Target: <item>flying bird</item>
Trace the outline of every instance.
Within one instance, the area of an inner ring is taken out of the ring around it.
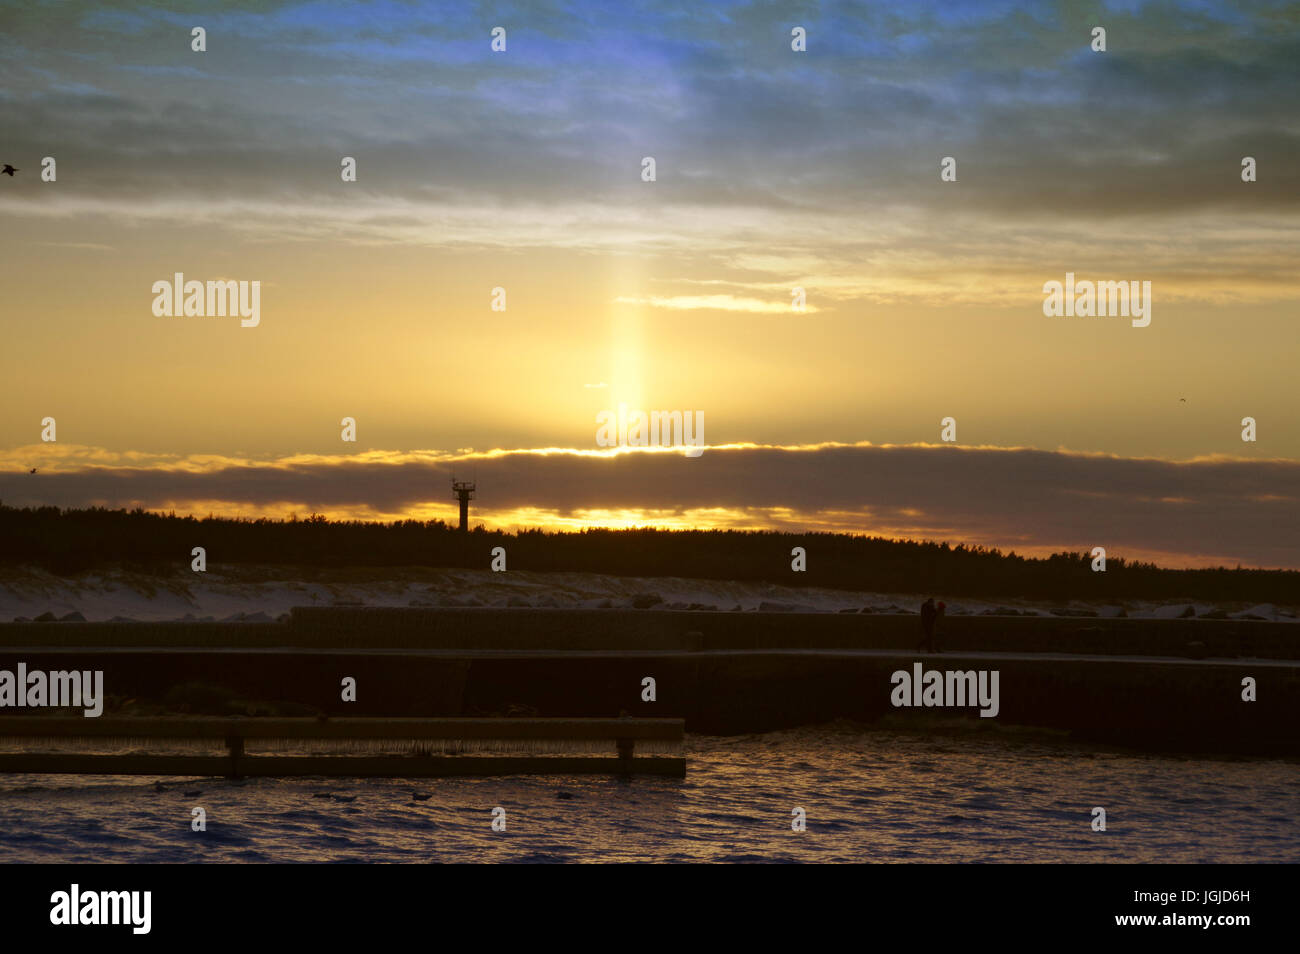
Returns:
[[[6,174],[13,177],[16,172],[21,170],[16,169],[11,165],[5,164],[2,170],[0,170],[0,173]]]
[[[36,468],[32,468],[29,472],[30,474],[34,474],[38,471],[37,470]]]
[[[1186,398],[1180,398],[1180,402],[1182,403],[1186,403]]]

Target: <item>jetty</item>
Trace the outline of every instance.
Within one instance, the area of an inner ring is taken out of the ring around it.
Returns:
[[[482,776],[528,774],[596,774],[685,776],[685,759],[679,756],[636,755],[637,746],[682,745],[683,720],[644,718],[590,719],[513,718],[389,719],[126,717],[92,719],[51,716],[13,716],[0,719],[0,773],[263,777],[268,776],[409,777]],[[169,744],[177,748],[222,748],[222,755],[148,751],[149,747],[166,749]],[[605,756],[559,754],[575,747],[598,748],[608,748]],[[515,748],[526,754],[487,754]],[[275,754],[292,743],[294,754]],[[31,751],[53,745],[65,751]]]
[[[682,720],[686,732],[717,734],[760,732],[843,719],[907,731],[1044,731],[1074,740],[1129,748],[1207,754],[1300,757],[1300,626],[1265,621],[1231,620],[960,616],[944,620],[939,654],[918,654],[919,624],[916,615],[698,612],[664,610],[310,607],[274,623],[25,623],[0,625],[0,668],[103,670],[108,719],[124,704],[198,716],[425,719],[526,717],[573,719],[653,718]],[[894,674],[912,671],[919,661],[928,669],[999,672],[997,716],[981,718],[976,710],[893,705]],[[354,679],[355,698],[344,702],[339,686]]]

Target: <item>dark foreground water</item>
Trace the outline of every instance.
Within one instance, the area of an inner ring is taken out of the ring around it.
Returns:
[[[422,780],[168,780],[165,792],[154,791],[154,779],[96,776],[18,776],[0,779],[0,862],[283,862],[821,861],[826,862],[1298,862],[1300,852],[1300,764],[1288,761],[1181,758],[1090,749],[1034,735],[975,732],[924,735],[837,724],[753,736],[689,738],[687,779],[572,777]],[[207,832],[191,832],[191,809],[199,805],[207,813]],[[1107,809],[1107,832],[1093,832],[1090,825],[1094,805]],[[492,808],[506,809],[506,832],[491,831]],[[806,811],[807,832],[791,831],[792,809]]]

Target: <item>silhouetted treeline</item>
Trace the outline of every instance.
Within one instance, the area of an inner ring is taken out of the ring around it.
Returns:
[[[204,546],[209,570],[236,564],[289,564],[320,568],[421,566],[487,569],[495,546],[506,548],[509,570],[596,572],[619,575],[695,577],[888,592],[1061,599],[1131,598],[1300,603],[1300,571],[1238,569],[1172,570],[1110,556],[1104,573],[1092,571],[1088,554],[1062,553],[1041,560],[985,548],[826,533],[802,534],[765,531],[674,531],[657,529],[491,532],[480,527],[465,535],[441,521],[337,522],[315,515],[303,520],[236,519],[179,517],[143,511],[0,508],[0,563],[37,565],[64,576],[117,565],[153,572],[189,568],[193,547]],[[807,548],[807,572],[791,571],[791,550],[798,545]]]

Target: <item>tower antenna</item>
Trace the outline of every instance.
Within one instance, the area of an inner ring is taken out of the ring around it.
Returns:
[[[467,534],[469,527],[469,501],[473,499],[476,488],[476,481],[457,481],[453,473],[452,478],[452,487],[454,495],[458,497],[460,508],[460,516],[459,531]]]

